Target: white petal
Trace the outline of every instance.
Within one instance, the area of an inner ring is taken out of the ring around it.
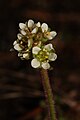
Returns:
[[[27,24],[21,23],[19,23],[20,30],[21,29],[25,29],[26,25]]]
[[[36,25],[38,27],[42,26],[41,25],[39,21]]]
[[[22,55],[22,53],[18,53],[18,57],[21,57]]]
[[[28,20],[28,27],[33,27],[34,23],[34,21],[32,20]]]
[[[21,33],[17,34],[18,39],[21,40],[22,39],[22,35],[20,34]]]
[[[26,35],[26,32],[23,30],[20,31],[22,35]]]
[[[32,52],[34,54],[38,54],[38,53],[41,49],[40,48],[36,46],[37,47],[33,47]]]
[[[50,35],[53,39],[57,34],[55,31],[51,31],[50,34]]]
[[[48,25],[45,23],[43,23],[41,27],[42,28],[42,32],[49,30],[48,29]]]
[[[42,67],[45,69],[49,69],[50,68],[50,64],[48,62],[44,62],[43,64],[42,62]]]
[[[17,41],[15,41],[14,40],[13,45],[16,45],[17,43]]]
[[[31,33],[37,33],[38,29],[37,27],[33,29]]]
[[[53,39],[53,37],[49,34],[50,35],[46,35],[46,36],[49,40]]]
[[[29,54],[28,53],[24,53],[23,56],[23,58],[27,58],[28,59],[29,58]]]
[[[49,40],[53,39],[56,35],[57,33],[54,31],[50,32],[47,32],[46,36]]]
[[[15,50],[20,51],[23,49],[18,45],[20,44],[16,44],[14,47]]]
[[[28,41],[28,47],[32,46],[31,45],[31,41],[29,39]]]
[[[52,44],[51,43],[46,45],[43,47],[49,51],[53,49],[54,49]]]
[[[37,59],[33,59],[31,62],[31,66],[34,68],[36,68],[40,67],[40,63]]]
[[[33,40],[32,39],[28,39],[28,47],[31,48],[33,43]]]
[[[54,61],[57,59],[57,54],[53,53],[50,53],[49,56],[49,60]]]

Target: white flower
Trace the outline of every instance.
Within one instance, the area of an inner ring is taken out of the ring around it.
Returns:
[[[22,23],[19,23],[19,25],[20,29],[24,30],[26,28],[26,24]]]
[[[40,67],[40,63],[37,59],[33,59],[31,62],[31,66],[34,68],[36,68]]]
[[[20,51],[23,49],[18,45],[20,44],[15,44],[14,47],[15,50]]]
[[[50,67],[49,61],[55,61],[57,59],[57,55],[54,53],[54,49],[52,45],[53,44],[48,44],[44,46],[42,47],[44,48],[41,48],[37,46],[33,47],[32,49],[32,53],[34,57],[34,58],[31,63],[32,67],[36,68],[41,67],[45,69],[49,69]],[[37,66],[37,64],[38,64],[38,65]]]
[[[28,26],[29,28],[33,27],[34,23],[34,21],[32,20],[28,20]]]
[[[45,23],[44,22],[41,26],[42,31],[44,34],[44,36],[50,40],[54,38],[55,37],[57,33],[54,31],[52,31],[50,32],[47,24]]]

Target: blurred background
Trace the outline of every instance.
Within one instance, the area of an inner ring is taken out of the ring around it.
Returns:
[[[51,85],[52,87],[55,100],[55,104],[57,116],[58,120],[80,120],[80,30],[79,32],[80,24],[80,15],[79,17],[80,0],[0,0],[0,120],[48,120],[47,118],[47,114],[45,100],[43,92],[43,89],[41,81],[40,72],[37,70],[32,68],[30,64],[30,61],[22,61],[17,57],[17,53],[16,51],[12,52],[10,52],[10,50],[13,46],[13,41],[17,38],[16,36],[19,31],[17,30],[19,29],[18,24],[21,22],[25,22],[29,19],[33,19],[36,22],[40,21],[41,22],[45,22],[50,26],[52,30],[54,30],[58,33],[54,40],[50,41],[55,45],[56,52],[58,55],[58,59],[54,62],[50,64],[53,66],[53,70],[49,72],[49,76],[51,81]]]

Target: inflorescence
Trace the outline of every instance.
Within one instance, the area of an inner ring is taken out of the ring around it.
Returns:
[[[50,66],[49,62],[51,61],[55,61],[57,57],[56,52],[55,54],[55,49],[54,49],[52,44],[51,43],[45,44],[50,40],[51,40],[55,37],[57,33],[54,31],[50,31],[50,29],[46,23],[42,23],[42,25],[40,22],[36,23],[35,24],[33,20],[28,20],[28,22],[24,23],[19,23],[19,26],[20,30],[19,28],[20,33],[17,34],[17,40],[13,42],[14,49],[18,51],[18,56],[23,60],[33,59],[31,61],[31,66],[34,68],[41,68],[41,67],[45,69],[49,69],[50,67]]]

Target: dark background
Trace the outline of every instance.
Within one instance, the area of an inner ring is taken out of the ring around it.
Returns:
[[[55,46],[56,51],[58,55],[58,59],[54,62],[50,64],[53,66],[53,70],[49,72],[49,76],[50,78],[55,100],[55,104],[58,120],[80,120],[80,96],[79,98],[80,92],[80,29],[79,31],[80,25],[80,19],[79,12],[80,4],[80,0],[0,0],[0,120],[47,120],[46,108],[45,104],[42,84],[39,70],[33,69],[30,64],[30,61],[21,61],[17,56],[17,52],[10,52],[10,50],[13,46],[13,41],[17,38],[16,36],[19,31],[17,30],[19,29],[18,24],[21,22],[25,22],[29,19],[33,19],[36,22],[41,21],[39,22],[44,22],[48,23],[49,26],[58,33],[54,40],[52,41],[51,41]]]

